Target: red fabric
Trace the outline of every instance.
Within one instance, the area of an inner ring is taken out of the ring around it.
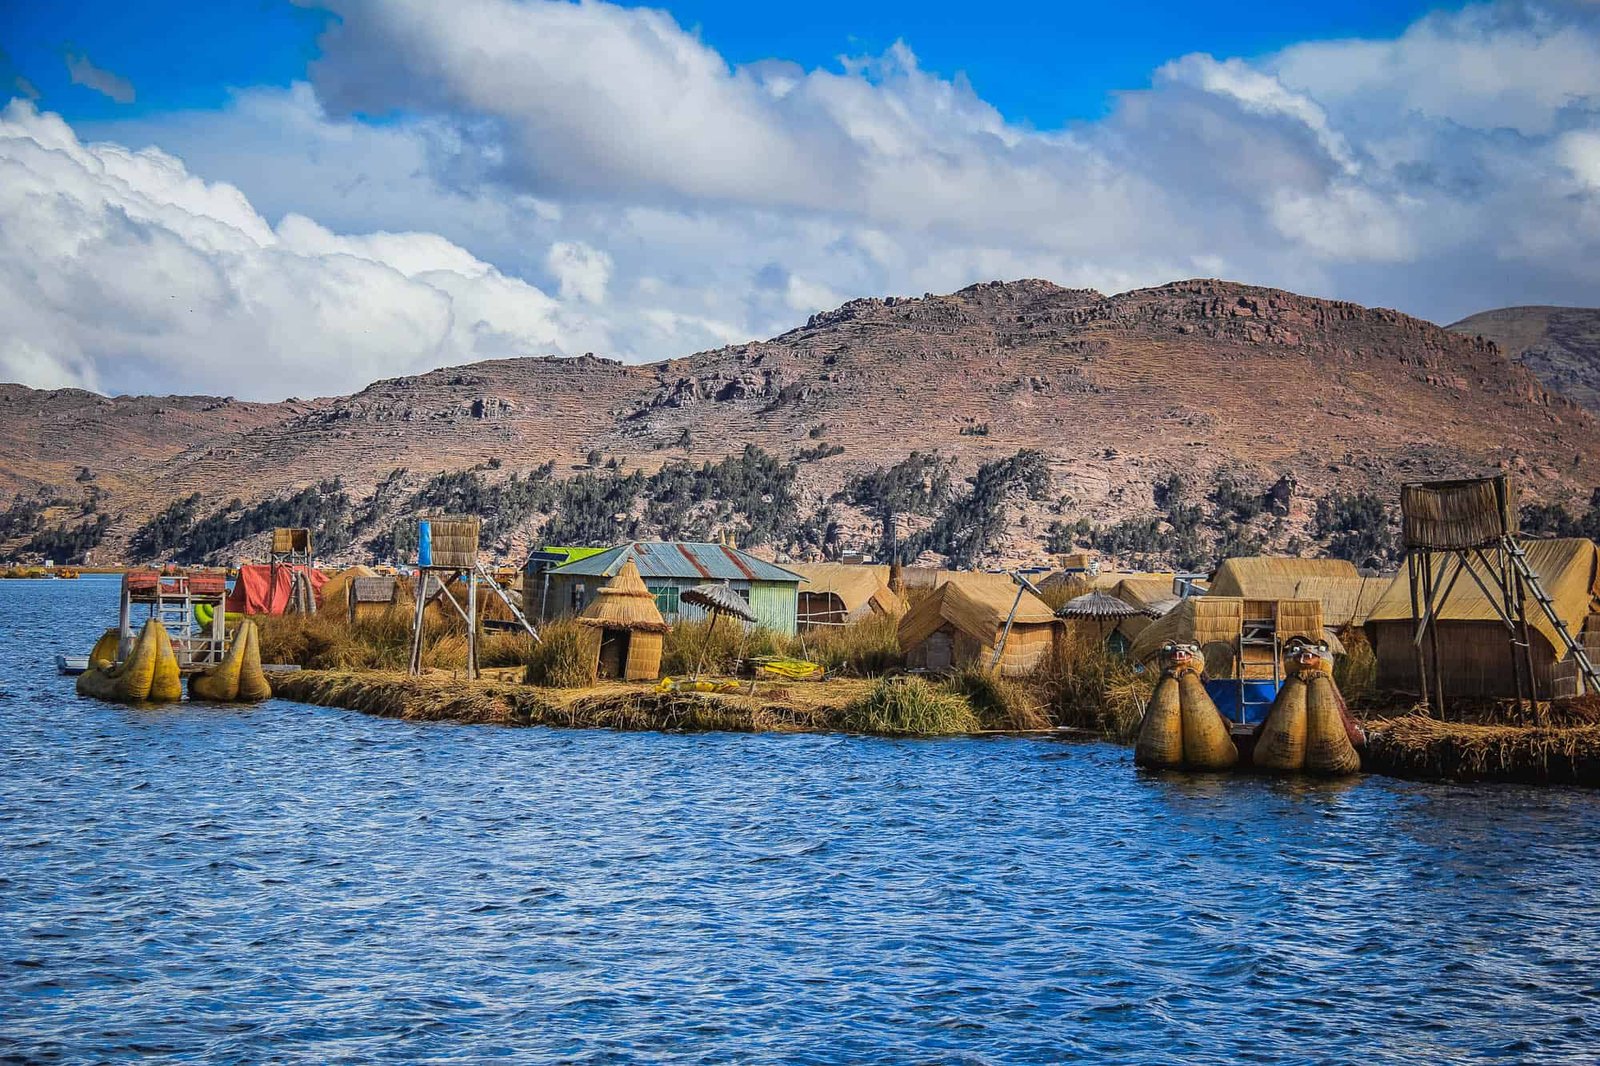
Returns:
[[[226,603],[226,611],[250,615],[282,614],[290,601],[294,567],[286,566],[274,567],[268,564],[252,564],[239,567],[239,575]],[[320,607],[323,588],[330,576],[327,572],[313,568],[308,571],[315,599]]]

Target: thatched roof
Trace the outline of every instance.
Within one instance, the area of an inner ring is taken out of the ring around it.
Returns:
[[[579,624],[599,628],[624,629],[632,631],[664,633],[670,628],[665,622],[658,608],[654,596],[645,585],[636,566],[630,559],[612,580],[599,590],[594,600],[577,619]]]
[[[320,610],[343,611],[347,609],[347,589],[351,582],[357,578],[378,576],[377,572],[368,566],[357,564],[332,574],[320,590],[321,602]]]
[[[962,580],[948,580],[913,607],[901,620],[898,631],[901,647],[908,649],[922,642],[947,623],[984,645],[995,645],[1015,602],[1017,609],[1013,626],[1053,625],[1056,620],[1048,605],[1031,593],[1021,589],[1020,603],[1017,598],[1019,587],[1003,575],[964,575]],[[1004,578],[1004,585],[996,581],[972,578]]]
[[[800,575],[803,579],[797,589],[800,594],[831,594],[838,597],[848,618],[854,619],[875,613],[896,616],[904,613],[905,605],[888,587],[888,567],[827,562],[823,563],[788,564],[787,568]]]
[[[1119,581],[1109,590],[1111,594],[1148,613],[1155,614],[1162,613],[1156,606],[1174,598],[1173,584],[1174,575],[1163,574],[1157,575],[1126,577]]]
[[[1507,475],[1485,478],[1406,484],[1401,489],[1404,543],[1411,548],[1458,549],[1492,545],[1503,535],[1517,531],[1516,497]]]
[[[1209,591],[1211,595],[1236,596],[1256,600],[1314,599],[1321,601],[1324,625],[1335,628],[1362,623],[1389,585],[1391,579],[1363,577],[1354,565],[1345,560],[1260,557],[1234,557],[1224,561],[1214,577]]]
[[[1058,618],[1119,619],[1142,614],[1141,609],[1121,599],[1102,591],[1094,591],[1070,600],[1056,612]]]
[[[1570,633],[1580,633],[1589,614],[1600,612],[1600,547],[1583,537],[1523,542],[1527,558]],[[1470,574],[1462,574],[1436,616],[1443,622],[1478,622],[1499,623],[1499,616]],[[1367,618],[1367,623],[1410,620],[1412,616],[1408,575],[1403,572],[1395,577]],[[1528,622],[1555,653],[1559,662],[1567,653],[1556,629],[1529,596]],[[1457,569],[1456,556],[1434,554],[1435,579],[1448,586]],[[1498,584],[1482,564],[1474,560],[1470,568],[1492,589]]]

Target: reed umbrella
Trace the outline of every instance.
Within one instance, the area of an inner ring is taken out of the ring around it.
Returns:
[[[1142,609],[1102,591],[1094,591],[1069,600],[1056,613],[1057,617],[1067,619],[1087,618],[1097,620],[1122,619],[1146,613]]]
[[[700,607],[711,614],[711,622],[707,629],[697,660],[695,676],[699,676],[705,652],[709,646],[718,618],[723,614],[728,614],[747,622],[756,622],[756,615],[742,597],[728,586],[708,583],[696,586],[685,591],[680,596],[680,602]]]

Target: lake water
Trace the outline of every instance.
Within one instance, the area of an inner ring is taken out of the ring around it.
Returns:
[[[1008,739],[905,742],[834,736],[665,735],[405,723],[277,701],[243,711],[184,706],[142,711],[77,699],[52,666],[56,651],[82,654],[116,608],[114,579],[0,582],[0,737],[0,1058],[86,1061],[150,1054],[216,1062],[340,1061],[1129,1062],[1594,1062],[1600,1044],[1600,794],[1575,790],[1415,784],[1372,778],[1337,785],[1137,773],[1121,747]]]

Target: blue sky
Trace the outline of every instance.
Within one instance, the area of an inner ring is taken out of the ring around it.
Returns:
[[[965,73],[978,92],[1012,120],[1047,128],[1104,114],[1111,92],[1146,87],[1153,69],[1190,51],[1251,57],[1306,40],[1393,35],[1434,5],[1401,0],[1263,4],[1256,0],[1132,0],[1118,4],[1021,2],[986,6],[925,0],[871,3],[825,0],[797,4],[695,0],[681,3],[626,6],[663,7],[734,64],[781,57],[808,66],[831,66],[840,55],[880,54],[898,39],[909,44],[927,69],[949,76]],[[16,70],[41,91],[41,102],[71,120],[103,120],[165,110],[219,107],[232,89],[261,85],[284,86],[304,76],[328,13],[274,0],[220,0],[216,2],[81,0],[75,3],[6,4],[0,14],[0,40]],[[70,81],[63,55],[74,49],[133,83],[138,92],[129,106]]]
[[[1487,308],[1534,303],[1594,305],[1600,290],[1600,4],[1592,0],[1485,0],[1429,5],[1359,0],[1338,4],[1143,1],[1111,5],[814,2],[788,5],[690,0],[665,8],[557,0],[349,0],[120,3],[0,4],[0,380],[143,392],[180,387],[258,398],[356,389],[372,379],[508,355],[594,353],[641,362],[774,335],[853,297],[948,292],[975,282],[1033,277],[1112,293],[1192,277],[1219,277],[1404,311],[1443,324]]]

